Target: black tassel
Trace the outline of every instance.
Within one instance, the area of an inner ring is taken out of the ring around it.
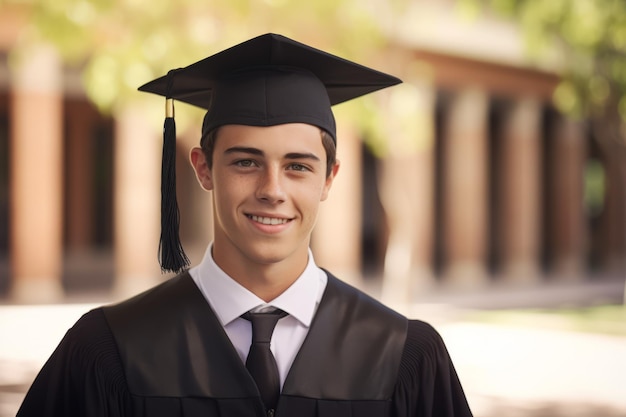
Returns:
[[[173,110],[173,101],[169,96],[173,75],[172,71],[168,76],[168,94],[166,106],[166,115],[163,134],[162,174],[161,189],[161,233],[159,247],[159,262],[163,272],[169,272],[179,273],[189,266],[190,262],[182,246],[179,235],[180,214],[177,202],[176,187],[176,128]]]

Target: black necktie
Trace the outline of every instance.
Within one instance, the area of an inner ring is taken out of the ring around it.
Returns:
[[[274,410],[276,406],[280,392],[280,382],[277,365],[274,357],[270,349],[270,345],[271,337],[278,320],[288,314],[280,309],[273,312],[263,313],[254,313],[248,312],[243,314],[242,318],[250,321],[252,325],[252,341],[249,353],[246,362],[246,367],[255,381],[267,410]]]

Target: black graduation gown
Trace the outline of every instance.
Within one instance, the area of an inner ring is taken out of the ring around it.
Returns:
[[[87,313],[70,330],[37,376],[16,416],[113,417],[188,417],[192,416],[263,417],[265,413],[256,387],[212,310],[189,275],[185,273],[120,304],[98,308]],[[320,417],[347,417],[412,416],[462,417],[472,416],[457,376],[442,339],[432,327],[422,321],[408,320],[329,274],[328,284],[308,334],[286,378],[275,416]]]

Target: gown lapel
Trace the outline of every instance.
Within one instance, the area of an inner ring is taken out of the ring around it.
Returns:
[[[391,397],[396,382],[407,331],[407,319],[339,280],[328,272],[328,283],[322,299],[305,340],[288,374],[282,391],[282,395],[321,399],[348,400],[387,400]]]
[[[143,396],[235,398],[246,398],[258,396],[256,385],[241,360],[212,309],[206,301],[187,272],[127,301],[103,309],[114,334],[120,353],[131,393]]]

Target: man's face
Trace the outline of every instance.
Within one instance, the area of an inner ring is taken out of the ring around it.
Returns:
[[[306,263],[310,236],[316,220],[320,202],[326,199],[338,167],[333,168],[330,175],[326,176],[326,154],[321,141],[320,129],[306,124],[287,124],[268,127],[229,125],[221,127],[214,148],[212,168],[209,170],[203,157],[191,155],[199,180],[204,188],[213,191],[215,224],[213,254],[215,261],[228,272],[229,267],[243,264],[260,266],[281,263],[285,266],[300,270]]]

